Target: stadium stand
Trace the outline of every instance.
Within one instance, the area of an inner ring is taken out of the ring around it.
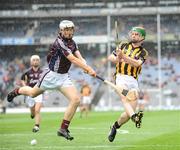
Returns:
[[[28,66],[30,56],[35,53],[40,55],[42,59],[42,66],[45,67],[47,65],[45,56],[47,52],[49,45],[53,40],[57,34],[58,30],[59,21],[65,19],[70,19],[76,24],[76,30],[75,37],[81,37],[81,43],[79,47],[83,55],[88,59],[88,63],[92,65],[99,73],[108,78],[107,68],[107,64],[101,66],[102,59],[105,58],[108,52],[108,41],[103,43],[102,44],[100,36],[108,36],[108,17],[110,17],[110,46],[113,49],[115,45],[114,42],[115,32],[114,23],[117,19],[119,23],[119,34],[121,39],[127,39],[126,35],[127,35],[130,28],[137,25],[144,26],[147,30],[147,42],[145,42],[145,46],[149,51],[150,55],[143,69],[142,75],[139,79],[140,85],[143,89],[148,89],[150,93],[151,105],[156,106],[159,102],[154,100],[162,93],[162,99],[168,95],[173,100],[170,102],[166,101],[161,104],[165,107],[168,106],[174,107],[178,104],[177,100],[180,96],[177,89],[179,89],[180,81],[180,59],[179,55],[180,45],[180,17],[178,9],[180,6],[180,2],[177,0],[166,1],[166,4],[163,0],[151,1],[148,0],[142,1],[129,0],[131,1],[120,0],[102,1],[104,0],[87,1],[77,0],[69,3],[65,0],[62,0],[60,5],[58,0],[47,1],[45,0],[41,3],[35,0],[31,0],[27,3],[17,4],[13,1],[7,0],[6,1],[2,0],[0,3],[0,12],[2,12],[0,16],[0,84],[1,90],[6,89],[8,91],[19,84],[20,74],[25,71]],[[151,8],[153,5],[160,9],[162,8],[169,9],[173,7],[174,13],[164,13],[162,10],[161,19],[161,60],[160,60],[158,58],[157,37],[157,14],[148,10],[149,14],[144,13],[136,15],[132,14],[108,14],[108,10],[112,11],[121,8],[127,10],[131,9],[132,6],[137,8],[139,10],[143,7]],[[93,87],[93,95],[100,87],[100,82],[86,75],[74,66],[72,66],[74,82],[78,83],[79,88],[85,81]],[[51,101],[47,100],[46,107],[59,106],[66,106],[66,101],[62,95],[49,92],[46,97],[52,97]],[[97,102],[97,106],[109,106],[109,101],[105,100],[113,95],[113,91],[103,93],[99,103]],[[22,102],[23,97],[19,97],[19,101],[13,104],[9,104],[9,107],[19,106],[20,107],[25,106]],[[116,106],[119,101],[118,98],[113,96],[112,102],[112,106]],[[52,15],[51,11],[62,12],[61,16]],[[90,36],[94,36],[98,38],[94,43],[90,42]],[[11,16],[21,13],[22,11],[27,13],[26,17],[19,15],[12,17]],[[161,84],[159,81],[159,70],[161,70]],[[72,15],[73,11],[82,13],[81,15],[77,14]],[[27,39],[27,41],[15,42],[13,41]],[[47,39],[47,42],[42,44],[42,39]],[[38,13],[34,16],[31,16],[35,10]],[[69,14],[63,14],[64,11],[69,11]],[[10,14],[4,18],[3,14]],[[162,87],[161,92],[159,92],[159,87]],[[162,66],[158,66],[160,61]],[[114,70],[110,68],[113,74]],[[45,13],[43,17],[40,16]]]

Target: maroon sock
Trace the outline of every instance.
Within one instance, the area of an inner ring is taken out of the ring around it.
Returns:
[[[61,129],[68,129],[70,122],[71,121],[65,120],[63,119],[62,123],[61,124]]]

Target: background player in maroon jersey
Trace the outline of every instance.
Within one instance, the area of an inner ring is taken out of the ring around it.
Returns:
[[[42,72],[42,70],[40,68],[40,57],[37,55],[32,55],[30,59],[30,61],[31,67],[23,74],[21,78],[22,82],[22,85],[24,86],[28,85],[26,86],[34,87],[38,81]],[[43,95],[41,94],[34,98],[33,98],[29,96],[25,97],[25,100],[27,104],[30,108],[31,113],[31,117],[32,119],[35,118],[35,124],[32,130],[34,132],[38,132],[39,130],[41,118],[40,113],[41,108],[43,104]]]
[[[68,140],[72,140],[73,138],[70,134],[69,130],[68,129],[70,123],[80,103],[80,94],[79,94],[77,89],[76,88],[73,84],[68,73],[69,70],[72,63],[76,65],[82,69],[87,73],[92,76],[96,76],[96,72],[88,65],[86,63],[85,59],[82,57],[77,45],[73,39],[72,39],[74,32],[74,27],[75,27],[73,22],[68,20],[64,20],[60,22],[59,27],[59,33],[53,44],[51,45],[49,53],[47,57],[48,65],[48,69],[43,71],[41,78],[38,82],[33,88],[29,86],[26,86],[19,88],[14,89],[13,91],[8,94],[7,99],[9,102],[13,101],[14,97],[18,96],[19,95],[25,95],[33,97],[35,97],[41,94],[46,90],[57,90],[63,94],[69,101],[69,104],[65,112],[64,117],[57,132],[57,135],[65,138]]]

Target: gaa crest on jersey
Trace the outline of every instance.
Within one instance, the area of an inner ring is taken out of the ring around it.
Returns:
[[[33,74],[29,74],[29,77],[32,78],[33,78],[34,75]]]

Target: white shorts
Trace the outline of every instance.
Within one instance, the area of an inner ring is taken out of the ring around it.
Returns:
[[[38,97],[33,98],[29,96],[28,95],[25,99],[25,101],[28,106],[28,107],[32,107],[36,104],[34,103],[44,103],[43,95],[42,94],[40,95],[36,96]]]
[[[135,90],[139,91],[139,88],[137,80],[133,77],[131,76],[119,74],[117,74],[116,77],[116,85],[118,85],[128,89],[128,90],[133,89],[137,89]]]
[[[138,104],[143,104],[141,105],[146,104],[146,101],[143,99],[139,99],[138,102]]]
[[[83,96],[82,99],[82,104],[90,104],[91,103],[91,99],[90,96]]]
[[[57,73],[50,70],[45,70],[42,75],[40,80],[39,81],[36,85],[37,86],[41,89],[44,90],[54,90],[54,89],[56,90],[62,87],[65,87],[74,86],[70,78],[68,73],[62,74]]]

